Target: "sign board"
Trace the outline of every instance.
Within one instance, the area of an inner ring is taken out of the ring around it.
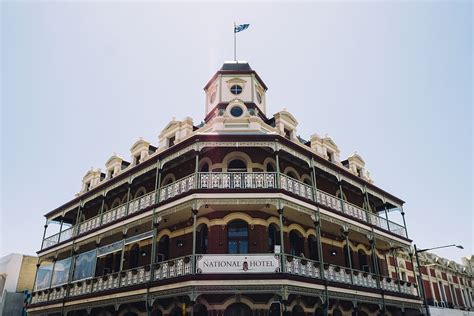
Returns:
[[[217,273],[222,274],[245,273],[274,273],[280,271],[280,263],[279,256],[273,254],[265,255],[257,254],[259,255],[247,254],[240,254],[236,255],[202,255],[197,257],[197,268],[199,273],[208,274]]]

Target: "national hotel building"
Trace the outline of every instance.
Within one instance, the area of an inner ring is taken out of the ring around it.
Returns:
[[[419,315],[422,302],[413,269],[414,259],[405,223],[402,199],[373,184],[362,156],[354,154],[346,158],[340,157],[340,150],[331,138],[314,135],[307,141],[298,136],[296,118],[285,109],[271,116],[267,112],[266,96],[267,86],[247,62],[226,62],[204,87],[206,115],[202,124],[196,126],[191,119],[173,120],[160,133],[158,147],[141,138],[131,146],[130,162],[115,154],[106,161],[104,173],[99,168],[88,171],[82,180],[82,188],[75,198],[47,214],[29,315],[207,315],[218,316],[311,315]],[[397,212],[399,223],[389,220]]]

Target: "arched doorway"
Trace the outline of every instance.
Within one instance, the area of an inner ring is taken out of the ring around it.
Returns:
[[[160,239],[158,243],[157,262],[164,261],[169,259],[169,236],[165,235]]]
[[[197,227],[196,232],[196,253],[199,254],[207,254],[208,242],[208,228],[206,224],[202,224]]]
[[[207,316],[208,314],[208,312],[206,306],[202,304],[198,304],[194,306],[193,315],[196,316]]]
[[[228,172],[247,172],[247,168],[246,164],[243,160],[239,159],[233,159],[233,160],[229,162],[227,169]]]
[[[290,315],[295,316],[303,316],[305,315],[304,312],[303,308],[299,305],[295,305],[292,310],[292,314]]]
[[[281,246],[281,239],[280,232],[276,226],[277,225],[271,224],[270,225],[268,228],[268,240],[269,252],[273,253],[274,251],[275,253],[275,247],[276,245]]]
[[[226,308],[228,309],[226,309],[224,312],[224,316],[252,316],[252,311],[246,304],[240,303],[235,303]]]
[[[309,258],[312,260],[319,261],[319,247],[317,239],[314,235],[310,235],[308,238],[309,254]]]
[[[290,233],[289,237],[290,241],[290,254],[294,256],[304,257],[304,240],[303,238],[298,231],[294,230],[293,229]]]
[[[231,222],[228,226],[227,236],[228,244],[228,254],[244,254],[248,253],[248,226],[246,222],[238,220],[238,221]]]

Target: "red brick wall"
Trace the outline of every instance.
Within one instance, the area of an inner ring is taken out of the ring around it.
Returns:
[[[425,280],[423,280],[424,289],[426,294],[426,298],[429,299],[433,299],[433,294],[432,294],[429,281]]]
[[[441,296],[439,288],[436,282],[431,283],[433,284],[433,288],[435,293],[435,296],[437,301],[441,301]]]

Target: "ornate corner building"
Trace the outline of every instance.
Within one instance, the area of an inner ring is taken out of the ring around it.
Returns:
[[[247,62],[226,62],[204,88],[206,95],[206,115],[203,123],[196,127],[190,118],[171,121],[160,134],[158,148],[141,138],[131,148],[130,162],[114,154],[107,162],[105,172],[92,169],[84,176],[81,190],[74,199],[47,213],[34,290],[28,311],[30,315],[210,315],[215,316],[280,315],[419,315],[422,305],[413,268],[413,257],[407,256],[412,246],[407,234],[401,199],[374,185],[361,157],[357,153],[341,161],[339,148],[331,138],[313,135],[308,142],[297,135],[297,119],[285,109],[268,118],[266,110],[266,85]],[[398,223],[390,219],[398,213]]]

